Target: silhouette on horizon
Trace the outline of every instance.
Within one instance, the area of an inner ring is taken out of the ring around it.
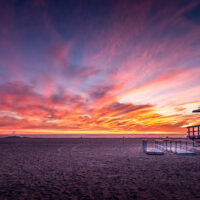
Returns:
[[[200,107],[199,105],[198,109],[192,111],[193,113],[197,112],[200,112]]]

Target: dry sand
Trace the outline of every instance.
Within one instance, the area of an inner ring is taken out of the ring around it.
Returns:
[[[148,199],[146,200],[157,199],[161,200],[168,199],[174,199],[186,200],[200,199],[200,155],[192,156],[181,156],[169,153],[162,156],[152,156],[144,154],[141,147],[141,139],[44,139],[15,138],[2,138],[0,141],[0,200],[37,199],[97,199],[101,200],[108,199]]]

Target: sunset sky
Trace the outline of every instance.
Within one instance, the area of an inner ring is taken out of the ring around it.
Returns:
[[[97,134],[110,133],[186,133],[185,126],[196,124],[200,124],[200,114],[191,112],[200,105],[200,0],[194,0],[95,0],[91,1],[86,0],[1,0],[0,5],[0,134],[9,133],[14,130],[19,133],[93,133]]]

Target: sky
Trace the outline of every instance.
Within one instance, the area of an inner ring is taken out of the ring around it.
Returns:
[[[76,133],[111,134],[180,133],[186,133],[186,126],[200,123],[200,114],[191,112],[200,105],[200,0],[192,0],[80,0],[0,0],[0,134],[9,133],[14,130],[19,133],[35,133],[71,134]]]

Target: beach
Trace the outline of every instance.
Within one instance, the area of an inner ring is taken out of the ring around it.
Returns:
[[[148,200],[159,199],[169,199],[186,200],[200,199],[200,192],[199,188],[200,176],[200,154],[193,156],[181,156],[169,152],[159,156],[145,154],[142,149],[142,139],[132,138],[88,138],[63,138],[0,138],[0,200],[37,199],[79,199],[83,200],[90,199],[100,200],[115,199],[144,199]]]

